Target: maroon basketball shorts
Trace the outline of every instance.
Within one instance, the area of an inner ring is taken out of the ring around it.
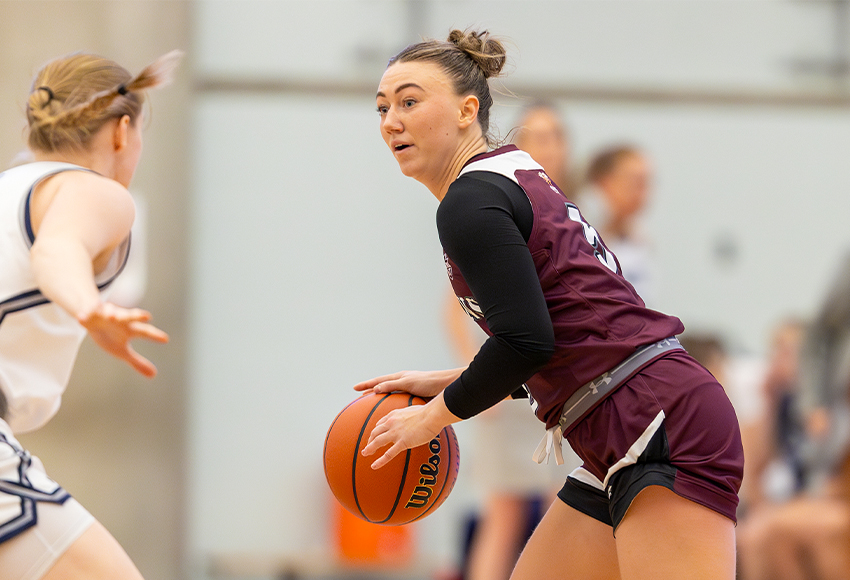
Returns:
[[[570,474],[558,497],[568,505],[616,529],[637,494],[648,486],[659,485],[736,521],[738,494],[743,474],[743,452],[736,414],[724,390],[714,377],[684,351],[674,351],[649,364],[604,400],[568,433],[567,440],[584,463]]]

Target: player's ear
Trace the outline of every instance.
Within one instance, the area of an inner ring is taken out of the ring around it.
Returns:
[[[474,95],[468,95],[463,97],[459,111],[459,126],[464,130],[476,121],[480,104],[478,98]]]
[[[113,146],[115,151],[119,151],[125,148],[128,143],[128,135],[131,122],[129,115],[124,115],[120,118],[119,118],[113,132]]]

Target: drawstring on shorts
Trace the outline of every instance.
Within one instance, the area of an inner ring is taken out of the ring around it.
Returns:
[[[581,417],[640,368],[666,352],[683,349],[677,338],[671,337],[641,348],[613,369],[590,381],[581,387],[565,402],[561,416],[557,424],[546,430],[546,433],[531,457],[538,464],[548,462],[550,455],[554,452],[556,463],[560,465],[564,464],[562,446],[563,434],[568,432]]]

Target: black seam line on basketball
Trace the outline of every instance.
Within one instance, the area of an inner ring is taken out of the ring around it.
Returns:
[[[375,523],[364,513],[359,503],[359,500],[357,496],[356,473],[357,462],[360,451],[360,445],[365,429],[368,424],[371,417],[375,412],[380,404],[390,396],[390,393],[387,393],[375,404],[363,423],[357,441],[355,448],[354,458],[352,462],[352,489],[356,506],[362,517],[371,523]]]
[[[448,475],[451,470],[447,467],[445,473],[446,477],[445,477],[439,493],[425,511],[413,520],[411,521],[416,521],[422,518],[429,513],[430,510],[438,503],[440,498],[442,495],[448,480]],[[451,465],[452,457],[452,445],[450,445],[447,428],[444,428],[441,433],[445,434],[445,443],[449,450],[448,465]]]
[[[384,520],[375,523],[381,524],[387,522],[394,514],[398,506],[404,487],[406,480],[406,476],[409,468],[411,453],[411,449],[406,450],[405,463],[398,490],[397,496],[388,516]],[[414,396],[410,395],[408,401],[407,407],[412,406]]]

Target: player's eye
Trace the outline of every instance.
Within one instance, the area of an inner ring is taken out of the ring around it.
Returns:
[[[389,108],[385,105],[378,105],[376,108],[377,112],[382,116],[386,114]]]

